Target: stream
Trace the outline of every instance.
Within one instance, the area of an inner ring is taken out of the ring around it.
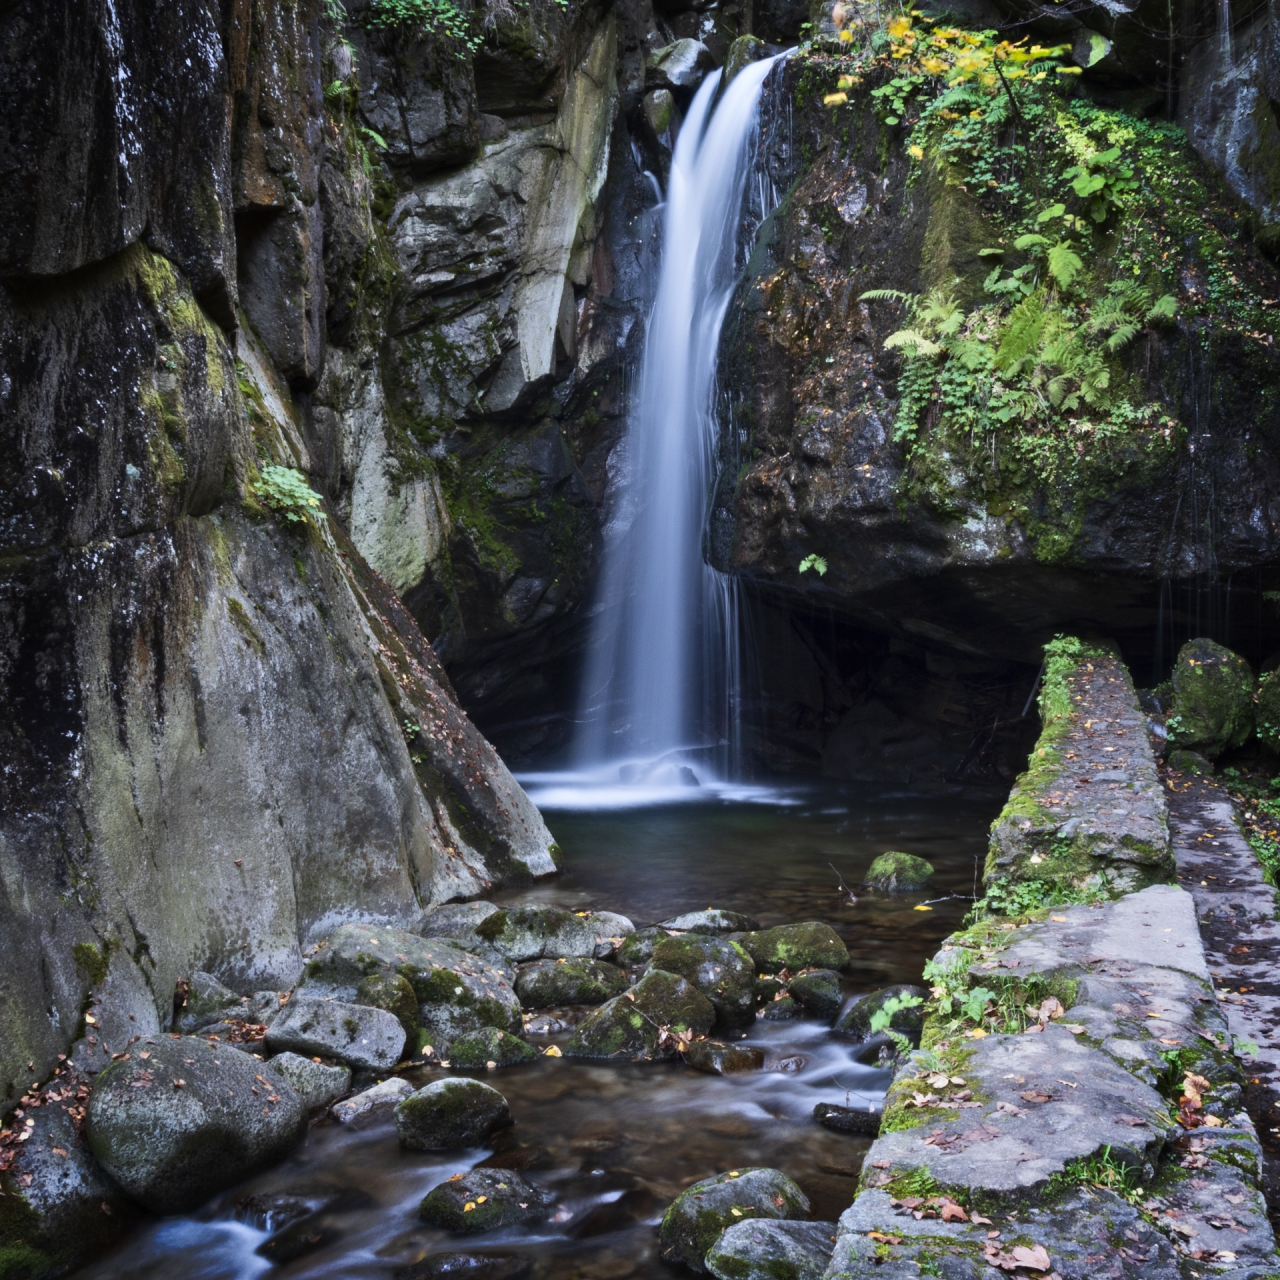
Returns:
[[[632,1064],[553,1058],[483,1076],[507,1097],[516,1124],[489,1149],[438,1155],[401,1151],[389,1112],[377,1126],[355,1132],[322,1120],[287,1161],[219,1196],[193,1216],[151,1221],[105,1259],[77,1273],[81,1280],[244,1280],[268,1274],[283,1280],[379,1280],[465,1271],[488,1280],[525,1274],[544,1280],[618,1280],[672,1275],[658,1260],[655,1225],[671,1200],[690,1182],[727,1169],[763,1165],[781,1168],[803,1187],[817,1219],[834,1220],[852,1200],[867,1140],[828,1132],[810,1118],[817,1102],[857,1105],[881,1098],[890,1073],[856,1063],[853,1044],[832,1037],[819,1022],[758,1023],[745,1040],[765,1050],[765,1070],[728,1077],[703,1074],[681,1064]],[[563,874],[533,888],[500,892],[493,900],[621,910],[641,926],[686,910],[717,906],[752,914],[765,926],[816,918],[832,924],[851,950],[848,995],[915,980],[940,940],[960,924],[969,894],[1002,793],[917,794],[861,785],[803,784],[644,807],[545,810],[565,857]],[[539,1227],[454,1238],[418,1225],[416,1204],[438,1183],[485,1160],[521,1170],[557,1195],[555,1218]],[[892,847],[929,858],[938,872],[929,892],[889,898],[860,893],[856,905],[838,888],[837,875],[857,887],[874,855]],[[324,1209],[311,1251],[278,1266],[255,1252],[276,1227],[271,1205],[282,1196]],[[455,1265],[444,1273],[414,1266],[432,1255],[458,1252],[511,1259],[497,1270]],[[440,1069],[414,1072],[408,1078],[418,1086],[444,1074]],[[529,1039],[541,1047],[567,1040],[568,1031]]]

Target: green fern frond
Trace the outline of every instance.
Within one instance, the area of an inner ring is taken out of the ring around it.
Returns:
[[[941,345],[933,341],[917,330],[903,329],[891,334],[884,342],[885,349],[912,348],[904,353],[909,358],[920,356],[930,357],[940,354],[943,349]]]

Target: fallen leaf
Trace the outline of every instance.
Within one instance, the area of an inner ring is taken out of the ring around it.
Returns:
[[[996,1105],[996,1110],[1015,1116],[1022,1116],[1030,1113],[1026,1109],[1019,1107],[1014,1104],[1003,1101],[999,1101]]]
[[[1058,915],[1055,915],[1050,918],[1055,922],[1066,922],[1067,917]]]
[[[962,1206],[953,1202],[942,1205],[940,1216],[943,1222],[957,1221],[962,1222],[969,1222],[969,1216]]]
[[[887,1160],[883,1160],[879,1161],[873,1162],[871,1167],[879,1169],[887,1169],[891,1168],[891,1161]]]
[[[1036,1089],[1028,1089],[1020,1093],[1020,1097],[1024,1100],[1030,1102],[1040,1104],[1053,1100],[1052,1095]]]
[[[971,1213],[969,1221],[975,1225],[992,1225],[992,1220],[976,1213]],[[1000,1233],[996,1232],[991,1234],[997,1235]]]
[[[558,1058],[563,1056],[561,1050],[556,1045],[550,1045],[544,1052],[544,1056],[554,1057]]]
[[[871,1231],[867,1233],[867,1237],[878,1242],[893,1245],[898,1245],[902,1243],[902,1237],[889,1235],[876,1231]]]
[[[463,1210],[464,1213],[473,1211],[477,1208],[476,1202],[465,1202]]]
[[[1063,1028],[1074,1035],[1079,1035],[1084,1033],[1086,1029],[1084,1025],[1078,1024],[1067,1024],[1063,1023]]]
[[[985,1029],[979,1028],[974,1028],[969,1030],[965,1033],[968,1038],[977,1039],[986,1037],[988,1033]]]
[[[1117,1122],[1133,1127],[1147,1126],[1147,1121],[1143,1118],[1131,1115],[1122,1114],[1114,1117]]]
[[[1208,1127],[1214,1128],[1223,1126],[1224,1122],[1216,1116],[1212,1115],[1205,1115],[1203,1118],[1203,1124]]]
[[[925,904],[917,904],[914,908],[914,910],[919,911],[931,911],[932,907]]]

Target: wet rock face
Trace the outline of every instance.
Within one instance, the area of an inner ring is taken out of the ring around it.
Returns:
[[[707,1253],[726,1228],[745,1219],[803,1219],[809,1215],[809,1201],[791,1179],[777,1169],[750,1168],[728,1172],[696,1183],[681,1194],[664,1214],[659,1233],[663,1260],[676,1264],[682,1264],[699,1274],[707,1273]]]
[[[263,1063],[229,1045],[214,1045],[194,1037],[156,1037],[139,1040],[128,1058],[112,1064],[95,1081],[88,1108],[87,1141],[95,1157],[132,1199],[157,1213],[175,1213],[192,1209],[216,1192],[286,1155],[306,1134],[306,1110],[298,1093],[281,1077],[262,1079]]]
[[[443,1182],[424,1198],[418,1209],[418,1217],[429,1225],[458,1234],[477,1234],[503,1227],[526,1225],[545,1220],[554,1208],[555,1198],[553,1194],[531,1183],[517,1173],[504,1170],[474,1169],[458,1179]]]
[[[807,1015],[829,1021],[836,1017],[843,1001],[843,995],[839,975],[832,970],[815,969],[801,974],[790,981],[787,988],[791,998],[799,1003]]]
[[[305,1054],[330,1056],[352,1067],[375,1071],[386,1070],[401,1060],[405,1043],[405,1031],[397,1018],[383,1009],[326,999],[308,999],[303,991],[290,1003],[267,1032],[267,1047],[271,1052],[294,1051]]]
[[[480,1070],[526,1064],[536,1059],[538,1053],[532,1046],[513,1033],[489,1027],[460,1035],[449,1048],[449,1061],[454,1068]]]
[[[1242,745],[1253,731],[1255,682],[1252,670],[1245,659],[1211,640],[1199,639],[1188,642],[1179,652],[1172,674],[1173,693],[1167,725],[1170,745],[1200,753],[1212,760],[1230,748]]]
[[[489,915],[476,929],[476,936],[513,961],[518,962],[544,958],[607,957],[635,930],[628,918],[612,912],[571,912],[561,908],[528,906],[514,908]]]
[[[643,1061],[669,1059],[677,1054],[676,1038],[691,1039],[708,1034],[715,1020],[716,1012],[711,1002],[688,981],[678,975],[651,970],[634,987],[624,994],[609,1001],[578,1023],[565,1049],[570,1056],[594,1058],[620,1057]]]
[[[511,1125],[511,1117],[505,1098],[496,1090],[475,1080],[446,1079],[434,1082],[417,1091],[399,1103],[395,1110],[396,1127],[402,1145],[412,1150],[451,1150],[477,1145],[497,1130]]]
[[[267,1064],[269,1070],[282,1078],[294,1088],[308,1111],[326,1108],[347,1092],[351,1081],[350,1068],[339,1066],[329,1066],[291,1052],[283,1052],[272,1057]]]
[[[749,1024],[754,1017],[755,999],[755,964],[741,945],[715,937],[691,935],[664,939],[655,946],[651,962],[652,969],[683,975],[710,1001],[716,1011],[717,1026],[731,1028]]]

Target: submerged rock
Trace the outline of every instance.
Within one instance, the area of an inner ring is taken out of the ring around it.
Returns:
[[[331,1115],[339,1123],[359,1129],[375,1123],[394,1107],[414,1092],[412,1085],[400,1077],[392,1077],[334,1105],[331,1109]]]
[[[755,968],[752,959],[739,944],[717,937],[698,934],[664,938],[655,945],[651,962],[652,970],[679,974],[689,980],[711,1003],[716,1012],[717,1025],[730,1028],[748,1024],[754,1016],[755,998]]]
[[[810,1207],[808,1199],[794,1182],[779,1170],[759,1167],[731,1171],[696,1183],[680,1194],[664,1214],[659,1231],[661,1255],[665,1262],[685,1265],[695,1272],[706,1273],[706,1254],[725,1228],[745,1219],[793,1219],[807,1217]]]
[[[836,1132],[864,1136],[878,1136],[882,1115],[882,1109],[866,1109],[854,1108],[819,1102],[814,1108],[813,1117],[821,1125]]]
[[[708,908],[702,911],[688,912],[659,923],[658,929],[673,931],[713,934],[741,931],[754,931],[760,928],[759,923],[751,917],[724,909]]]
[[[838,1227],[834,1222],[773,1221],[756,1219],[733,1223],[712,1245],[705,1258],[706,1270],[719,1280],[821,1280],[833,1253]]]
[[[342,1066],[327,1066],[292,1052],[283,1052],[270,1059],[266,1068],[283,1079],[298,1093],[304,1105],[309,1111],[327,1107],[345,1094],[350,1087],[352,1074],[349,1068]]]
[[[562,960],[541,960],[521,967],[517,974],[516,990],[523,1008],[537,1009],[569,1004],[597,1005],[625,990],[629,984],[625,973],[615,965],[592,959],[579,958]]]
[[[830,969],[815,969],[802,974],[790,981],[788,988],[791,998],[799,1003],[806,1015],[831,1021],[838,1015],[844,999],[839,975]]]
[[[477,936],[512,961],[581,957],[602,958],[611,955],[634,929],[632,922],[624,916],[609,912],[585,912],[580,914],[553,907],[525,906],[496,912],[486,917],[476,929]]]
[[[764,1052],[757,1048],[708,1040],[695,1040],[684,1049],[682,1056],[689,1065],[700,1071],[725,1075],[762,1069],[764,1062]]]
[[[823,922],[807,922],[780,926],[768,930],[748,932],[734,937],[751,956],[760,973],[777,973],[784,969],[796,972],[806,968],[843,969],[848,963],[848,950],[833,929]]]
[[[507,1101],[497,1090],[476,1080],[444,1079],[432,1083],[404,1098],[395,1108],[395,1121],[400,1143],[411,1150],[454,1150],[478,1145],[493,1133],[512,1124]]]
[[[512,1032],[486,1027],[460,1036],[451,1044],[449,1062],[456,1069],[482,1069],[523,1064],[535,1060],[538,1055],[534,1048]]]
[[[838,1020],[832,1029],[836,1035],[858,1041],[866,1041],[872,1037],[871,1018],[891,999],[914,998],[919,1002],[912,1006],[900,1008],[891,1015],[889,1028],[907,1037],[914,1044],[918,1044],[923,1028],[923,1009],[930,993],[922,988],[908,984],[898,984],[877,991],[866,996],[850,1007]]]
[[[213,1045],[194,1037],[145,1037],[134,1046],[129,1057],[111,1064],[97,1077],[89,1101],[86,1134],[91,1152],[131,1198],[156,1213],[183,1213],[253,1172],[284,1157],[306,1134],[307,1110],[297,1092],[278,1075],[264,1086],[262,1062],[228,1045]]]
[[[1254,676],[1248,662],[1230,650],[1208,639],[1193,639],[1183,646],[1178,655],[1172,674],[1173,695],[1167,727],[1171,746],[1194,750],[1213,760],[1225,750],[1242,745],[1254,728]]]
[[[602,1058],[611,1057],[651,1060],[674,1057],[677,1051],[673,1043],[664,1042],[662,1033],[665,1028],[670,1036],[693,1037],[707,1034],[715,1021],[715,1008],[685,977],[652,969],[644,978],[626,993],[609,1001],[583,1019],[575,1029],[564,1050],[569,1056]]]
[[[332,1000],[309,998],[300,992],[268,1029],[266,1041],[268,1050],[273,1053],[291,1050],[302,1054],[334,1057],[351,1066],[376,1071],[390,1068],[400,1061],[405,1044],[405,1031],[398,1019],[384,1009]]]
[[[866,887],[885,892],[918,890],[926,886],[934,874],[934,867],[924,859],[900,851],[888,851],[876,857],[868,870],[864,883]]]
[[[422,1200],[418,1209],[418,1218],[428,1225],[459,1234],[477,1234],[499,1228],[537,1223],[550,1216],[556,1197],[512,1171],[476,1168],[458,1178],[441,1183]]]

